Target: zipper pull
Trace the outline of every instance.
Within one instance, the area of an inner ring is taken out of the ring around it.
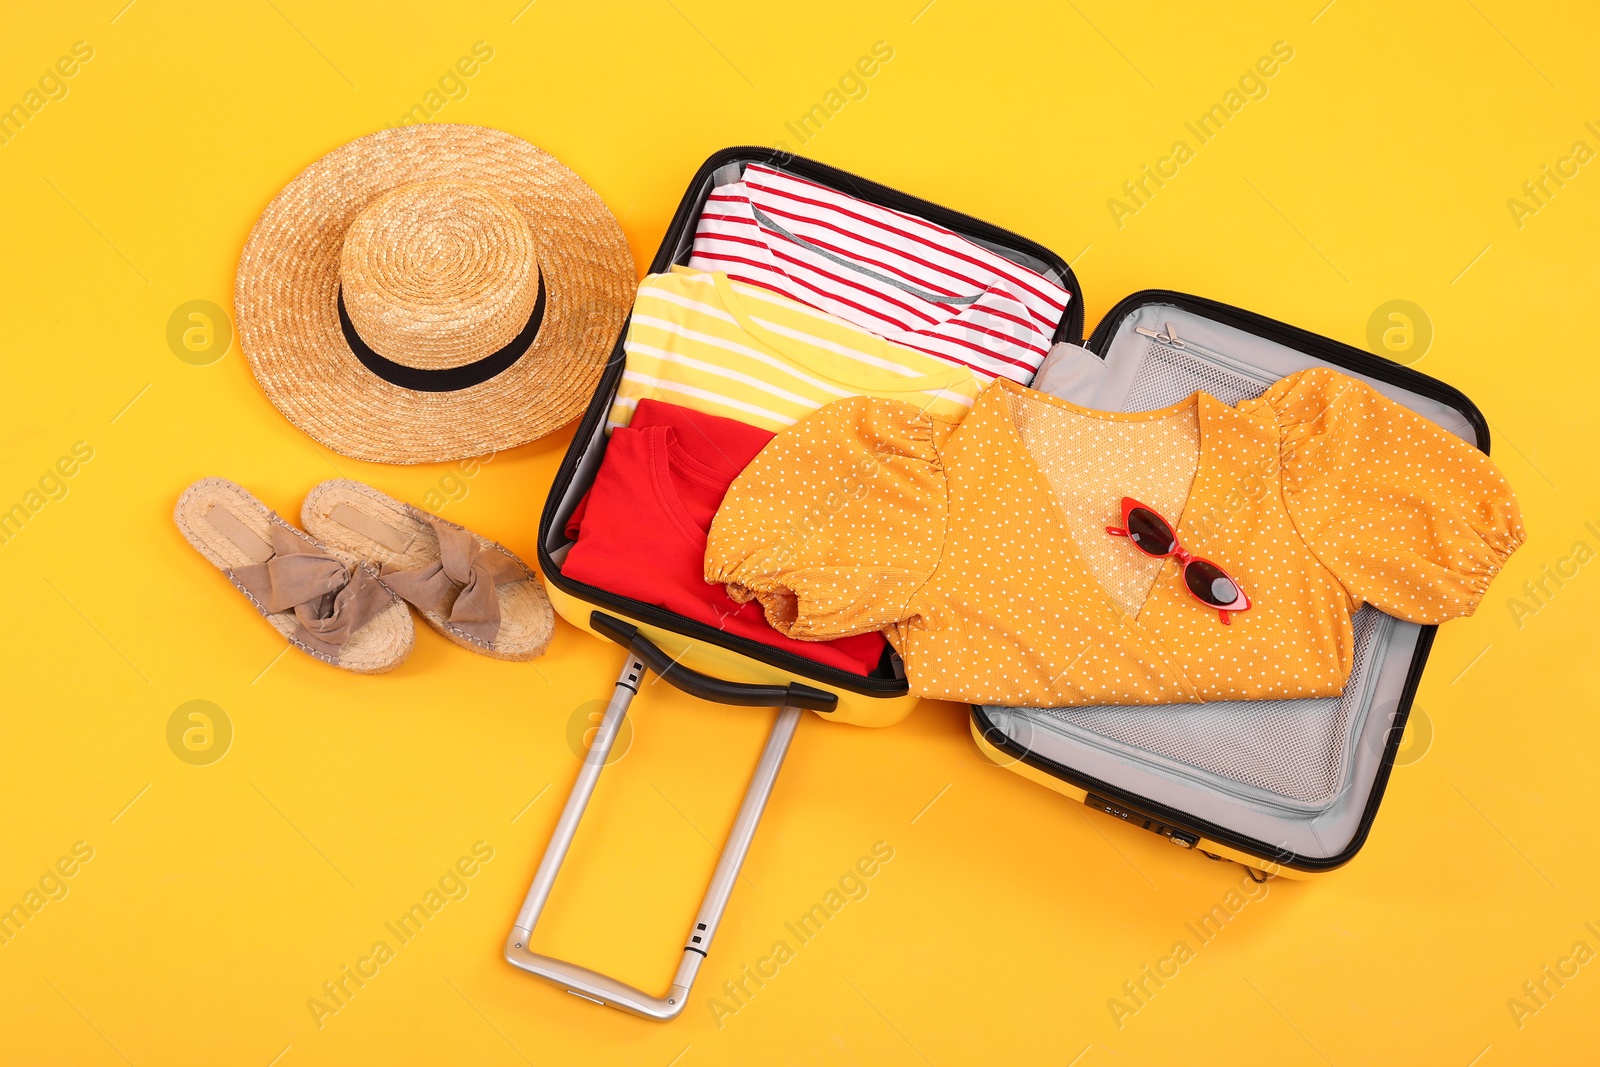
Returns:
[[[1136,333],[1149,337],[1176,349],[1183,349],[1187,346],[1178,336],[1174,325],[1170,322],[1164,324],[1165,334],[1140,326],[1133,327]]]

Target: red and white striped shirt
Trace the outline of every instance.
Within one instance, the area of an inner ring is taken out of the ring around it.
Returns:
[[[751,164],[739,182],[714,188],[698,221],[689,266],[762,287],[837,316],[888,340],[969,368],[984,381],[1000,375],[1026,385],[1045,357],[1072,295],[1056,283],[930,221],[870,203],[765,166]]]

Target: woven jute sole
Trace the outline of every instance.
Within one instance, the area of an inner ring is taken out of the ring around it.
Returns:
[[[440,551],[437,535],[418,508],[397,500],[365,484],[337,478],[318,485],[309,492],[301,509],[305,528],[342,558],[371,561],[382,570],[422,568],[439,560]],[[502,621],[493,641],[485,642],[451,625],[447,617],[435,612],[418,610],[418,614],[447,638],[480,654],[507,660],[530,660],[543,653],[554,631],[554,612],[537,576],[522,560],[501,545],[470,531],[482,550],[496,552],[510,558],[526,575],[526,579],[497,586]],[[394,532],[390,546],[339,522],[333,515],[342,507],[348,507]],[[459,529],[464,528],[433,516],[434,520]]]
[[[355,632],[334,657],[308,645],[296,637],[299,624],[293,610],[271,613],[236,580],[234,570],[259,561],[213,526],[207,515],[220,507],[251,533],[270,544],[272,526],[282,527],[321,553],[338,554],[291,525],[239,485],[226,479],[211,477],[194,482],[179,496],[173,518],[182,535],[202,556],[221,571],[280,635],[297,649],[325,663],[357,673],[374,674],[390,671],[410,654],[414,641],[414,629],[406,603],[390,592],[392,603]]]

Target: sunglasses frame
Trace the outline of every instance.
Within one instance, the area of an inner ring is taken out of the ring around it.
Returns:
[[[1148,556],[1160,559],[1173,558],[1180,564],[1180,576],[1185,592],[1208,609],[1217,611],[1222,623],[1231,625],[1231,614],[1249,610],[1252,605],[1242,586],[1232,574],[1213,561],[1190,553],[1180,544],[1175,524],[1165,518],[1159,511],[1132,498],[1124,496],[1121,500],[1122,527],[1106,526],[1106,532],[1110,535],[1129,539],[1136,549]],[[1189,587],[1185,573],[1192,563],[1203,563],[1213,568],[1230,582],[1239,594],[1236,600],[1227,605],[1217,605],[1204,600]],[[1163,523],[1171,535],[1172,548],[1162,553],[1149,551],[1130,535],[1132,512],[1142,509]]]

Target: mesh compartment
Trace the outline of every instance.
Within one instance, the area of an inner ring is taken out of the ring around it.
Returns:
[[[1042,709],[1045,713],[1086,731],[1222,777],[1305,803],[1330,802],[1342,789],[1352,715],[1360,710],[1363,687],[1355,682],[1363,676],[1381,615],[1367,606],[1354,616],[1352,681],[1341,696],[1318,699],[1220,702],[1202,705],[1089,707]],[[1229,406],[1259,395],[1273,379],[1205,361],[1204,357],[1151,340],[1122,407],[1128,411],[1153,410],[1173,405],[1199,389]]]
[[[1134,412],[1159,409],[1180,402],[1196,391],[1205,392],[1226,405],[1231,406],[1260,395],[1275,379],[1265,376],[1257,377],[1212,363],[1203,362],[1186,352],[1155,341],[1150,341],[1123,407],[1125,411]]]

